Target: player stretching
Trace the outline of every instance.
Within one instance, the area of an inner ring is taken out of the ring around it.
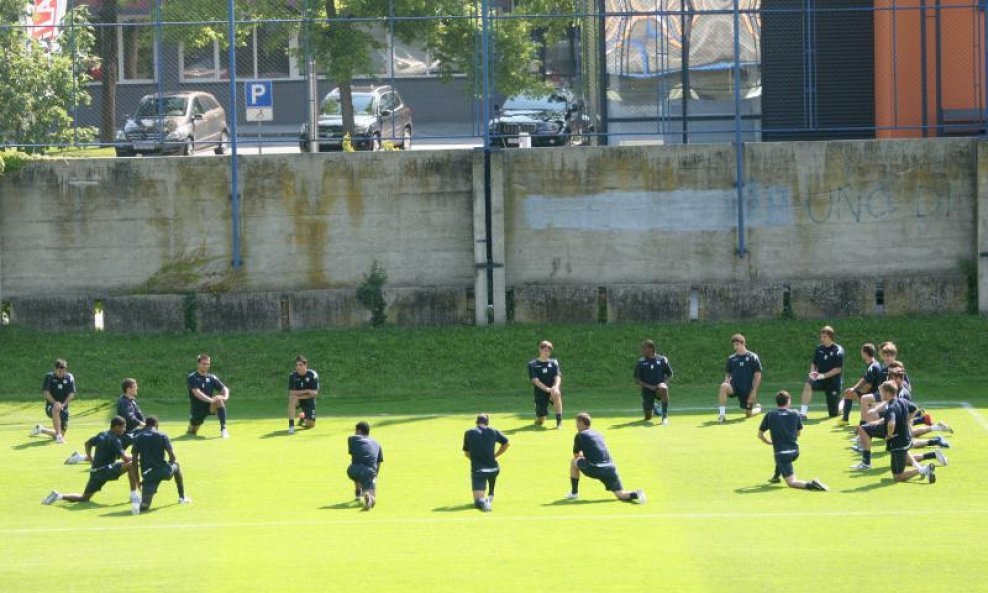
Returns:
[[[760,413],[761,408],[757,401],[757,392],[762,380],[762,366],[758,355],[747,350],[745,336],[736,333],[731,340],[735,353],[728,358],[726,365],[724,382],[720,385],[718,395],[719,410],[718,423],[723,424],[726,419],[726,403],[728,397],[737,397],[739,405],[745,412],[745,417],[751,417]]]
[[[548,406],[551,401],[555,412],[557,430],[561,428],[563,406],[561,390],[562,375],[558,361],[551,357],[553,346],[550,341],[542,341],[539,345],[539,357],[530,361],[528,365],[529,378],[534,387],[534,393],[536,420],[536,425],[543,425],[548,413]]]
[[[46,374],[43,380],[43,396],[45,400],[45,413],[53,421],[53,429],[44,428],[41,424],[36,424],[30,432],[30,436],[37,436],[43,434],[50,436],[59,444],[64,443],[64,434],[68,427],[69,417],[69,404],[74,398],[76,388],[73,375],[67,371],[67,361],[58,358],[54,363],[54,370]]]
[[[475,507],[485,512],[491,512],[496,480],[501,470],[496,459],[504,453],[509,446],[509,441],[501,432],[489,426],[489,414],[479,414],[476,419],[476,427],[465,431],[462,450],[471,463],[471,476],[473,497]],[[499,445],[495,451],[495,444]]]
[[[667,381],[672,378],[673,372],[666,357],[656,355],[656,346],[653,340],[646,340],[641,344],[642,356],[638,361],[634,370],[634,380],[641,388],[642,407],[645,421],[650,421],[654,414],[660,414],[662,424],[668,424],[667,416],[668,412],[669,392]],[[661,401],[661,410],[656,407],[656,399]]]
[[[777,482],[781,474],[790,488],[824,491],[829,489],[817,479],[806,482],[798,480],[794,471],[793,462],[797,460],[799,456],[798,438],[802,429],[802,423],[798,414],[790,409],[791,395],[785,391],[779,391],[775,398],[778,408],[767,413],[761,422],[758,433],[758,438],[768,445],[773,446],[775,461],[775,470],[770,482]],[[765,437],[766,430],[771,434],[771,440]]]
[[[801,396],[800,416],[802,420],[806,419],[813,391],[825,391],[828,414],[832,418],[838,415],[838,402],[842,389],[842,373],[844,361],[844,350],[839,344],[835,343],[835,333],[832,327],[824,326],[820,332],[820,342],[815,351],[808,376],[804,384]]]
[[[229,399],[230,392],[227,386],[215,375],[209,372],[211,360],[208,354],[200,354],[197,359],[197,370],[189,374],[187,378],[187,384],[190,402],[190,417],[187,433],[195,435],[208,415],[217,415],[220,425],[220,433],[222,438],[230,438],[226,427],[227,417],[226,405]]]
[[[132,449],[135,469],[139,464],[142,483],[142,494],[139,502],[132,501],[132,513],[137,514],[148,511],[161,481],[174,479],[177,488],[179,504],[190,504],[192,499],[185,497],[184,478],[168,436],[158,430],[158,418],[152,415],[145,419],[145,430],[135,434]]]
[[[380,469],[380,464],[384,461],[382,449],[379,443],[369,436],[370,430],[369,423],[360,420],[355,427],[355,434],[348,437],[348,452],[351,457],[351,463],[347,469],[347,476],[355,483],[355,496],[363,501],[363,510],[369,510],[376,505],[376,482]]]
[[[866,366],[862,375],[854,385],[844,391],[843,398],[839,406],[842,416],[838,426],[847,426],[854,400],[860,401],[862,397],[869,395],[876,396],[881,380],[881,367],[875,359],[876,350],[874,344],[866,343],[861,348],[860,355]]]
[[[319,394],[319,376],[316,371],[308,368],[308,362],[305,356],[298,355],[295,362],[295,370],[290,374],[288,384],[289,393],[288,408],[288,434],[295,434],[295,416],[297,408],[301,407],[301,413],[305,429],[314,427],[316,420],[316,399]]]
[[[610,456],[602,435],[598,432],[590,428],[592,420],[588,413],[583,412],[576,416],[577,433],[574,439],[573,452],[574,456],[570,465],[571,491],[565,495],[566,499],[579,499],[579,486],[580,474],[602,482],[607,490],[613,493],[619,500],[641,504],[646,503],[646,496],[643,490],[629,491],[624,490],[615,465]]]

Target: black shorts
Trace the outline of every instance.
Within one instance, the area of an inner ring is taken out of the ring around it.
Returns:
[[[621,481],[614,465],[606,465],[600,466],[589,463],[586,459],[581,457],[577,461],[577,466],[581,473],[588,477],[602,482],[607,490],[612,492],[619,491],[623,489]]]
[[[540,390],[534,395],[535,409],[535,413],[536,417],[546,417],[548,414],[548,409],[550,402],[549,394]]]
[[[655,392],[643,389],[641,395],[642,403],[642,407],[643,411],[648,412],[654,410],[654,406],[657,399]]]
[[[488,484],[496,479],[500,471],[499,469],[494,469],[492,470],[479,470],[471,472],[471,482],[473,491],[478,491],[485,490]]]
[[[178,470],[178,464],[168,464],[148,469],[142,472],[142,496],[146,498],[155,494],[161,481],[170,480]]]
[[[906,470],[907,465],[911,465],[906,458],[909,454],[908,449],[903,449],[899,450],[889,450],[891,471],[893,475],[898,475],[902,473]]]
[[[376,490],[376,479],[377,473],[374,468],[360,464],[350,464],[347,469],[347,476],[352,480],[359,483],[362,490]]]
[[[874,439],[884,439],[887,435],[887,429],[886,424],[883,423],[875,425],[863,425],[863,429],[866,434],[870,437]]]
[[[190,400],[190,408],[189,421],[191,425],[196,426],[202,425],[206,417],[213,414],[211,410],[211,404],[198,399]]]
[[[728,396],[732,398],[736,397],[738,399],[739,407],[744,410],[748,409],[748,403],[750,396],[750,391],[741,391],[736,389],[733,385],[731,385],[732,393]]]
[[[90,494],[100,491],[107,481],[116,481],[122,474],[122,462],[118,462],[109,465],[91,469],[89,479],[83,493]]]
[[[67,427],[69,420],[69,411],[67,406],[64,406],[61,411],[60,414],[61,425],[63,430]],[[48,418],[53,418],[53,404],[46,402],[45,408],[45,412]]]
[[[298,401],[298,406],[304,414],[306,420],[315,420],[317,415],[316,408],[316,398],[308,398],[299,400]]]
[[[793,463],[799,458],[799,451],[788,453],[775,453],[776,470],[782,477],[787,478],[795,473],[794,470]]]
[[[825,379],[813,381],[807,381],[810,383],[812,391],[824,391],[829,398],[837,398],[842,396],[842,376],[836,376]]]

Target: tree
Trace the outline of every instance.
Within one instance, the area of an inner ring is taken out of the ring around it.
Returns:
[[[86,7],[80,6],[67,13],[61,24],[61,33],[56,42],[48,47],[28,35],[28,30],[19,24],[26,15],[26,3],[22,0],[0,0],[0,47],[3,57],[0,61],[0,104],[6,107],[0,111],[0,144],[24,147],[33,152],[42,151],[45,146],[62,145],[90,141],[95,135],[95,128],[75,127],[71,113],[75,106],[90,104],[90,97],[84,86],[90,79],[88,72],[99,62],[93,54],[94,38]]]

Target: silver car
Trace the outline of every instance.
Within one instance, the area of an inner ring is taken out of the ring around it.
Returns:
[[[143,96],[136,112],[116,134],[116,156],[129,156],[149,154],[173,154],[190,155],[204,149],[211,149],[217,154],[224,155],[230,142],[225,111],[212,94],[192,91]]]

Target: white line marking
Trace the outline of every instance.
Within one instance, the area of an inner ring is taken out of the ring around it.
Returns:
[[[981,427],[988,431],[988,422],[977,410],[973,405],[968,402],[961,402],[961,406],[968,412]]]
[[[510,522],[553,521],[593,521],[659,519],[672,520],[735,520],[739,519],[760,520],[778,518],[804,519],[810,517],[824,518],[855,517],[906,517],[919,515],[988,515],[988,509],[982,508],[960,509],[943,509],[939,508],[921,509],[911,508],[898,511],[830,511],[812,512],[800,511],[786,512],[720,513],[698,512],[674,513],[641,513],[631,512],[619,515],[555,515],[547,514],[520,516],[507,516],[487,515],[484,519]],[[13,535],[91,532],[154,530],[176,530],[280,528],[295,526],[367,524],[368,520],[375,523],[426,524],[472,522],[478,520],[479,513],[464,508],[464,517],[446,518],[432,516],[383,518],[377,519],[363,517],[334,520],[298,520],[220,523],[192,523],[143,525],[113,525],[89,527],[19,528],[2,528],[0,533]],[[358,506],[354,506],[353,513],[357,513]],[[622,504],[615,500],[613,504]]]

